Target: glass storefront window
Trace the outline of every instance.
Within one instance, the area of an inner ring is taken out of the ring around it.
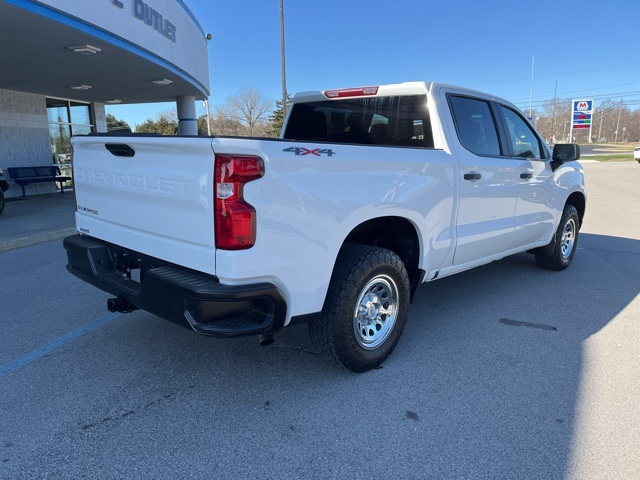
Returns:
[[[73,125],[73,135],[83,135],[87,134],[92,133],[93,129],[92,126],[88,125]]]
[[[80,104],[73,102],[70,103],[71,121],[72,124],[91,125],[91,121],[90,110],[89,105],[84,104]]]
[[[66,100],[56,99],[46,99],[53,164],[66,165],[70,171],[71,150],[70,139],[72,135],[92,133],[94,130],[90,105]]]
[[[47,112],[49,123],[70,123],[69,114],[67,105],[68,103],[67,101],[47,99]]]
[[[70,143],[71,133],[71,126],[68,124],[56,123],[58,124],[51,123],[49,127],[51,146],[53,157],[53,163],[60,164],[68,163],[70,161],[71,147]]]

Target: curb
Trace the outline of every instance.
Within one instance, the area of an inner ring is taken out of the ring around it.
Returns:
[[[61,239],[69,235],[76,233],[76,228],[69,228],[65,229],[31,235],[28,237],[19,238],[10,240],[4,242],[0,242],[0,253],[33,245],[47,242]]]

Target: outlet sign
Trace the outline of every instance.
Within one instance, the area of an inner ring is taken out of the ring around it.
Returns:
[[[149,26],[174,43],[176,42],[176,27],[172,22],[167,19],[160,13],[142,0],[134,0],[133,3],[132,13],[135,18],[142,21]],[[124,9],[124,3],[119,0],[111,0],[114,5],[121,9]]]

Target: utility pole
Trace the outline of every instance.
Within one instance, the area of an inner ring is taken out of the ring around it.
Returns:
[[[614,143],[618,144],[617,143],[618,135],[620,120],[623,102],[623,99],[621,99],[620,104],[619,112],[615,134],[615,139]]]
[[[604,109],[601,113],[601,119],[598,136],[598,143],[602,143],[601,139],[601,135],[605,111]]]
[[[555,115],[556,109],[557,89],[557,81],[556,79],[555,86],[553,102],[553,107],[552,128],[552,140],[555,144]]]
[[[285,55],[285,49],[284,26],[284,9],[283,0],[280,0],[280,26],[281,48],[281,56],[282,78],[282,100],[283,122],[286,117],[287,113],[287,99],[286,78]]]

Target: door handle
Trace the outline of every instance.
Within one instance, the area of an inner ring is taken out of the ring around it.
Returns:
[[[468,173],[464,174],[464,179],[467,180],[480,180],[482,176],[481,175],[480,173]]]
[[[533,178],[533,174],[531,173],[521,173],[520,176],[521,179],[525,179],[527,180]]]
[[[134,149],[128,145],[124,143],[106,143],[105,147],[112,155],[120,157],[134,157],[135,153]]]

